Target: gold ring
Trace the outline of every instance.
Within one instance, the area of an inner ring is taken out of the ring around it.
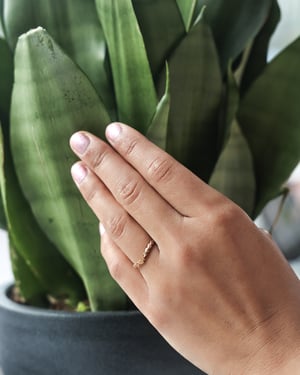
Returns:
[[[146,259],[149,254],[151,250],[155,244],[154,240],[151,239],[148,243],[143,252],[143,255],[141,259],[134,263],[133,262],[133,267],[136,268],[138,268],[145,263]]]

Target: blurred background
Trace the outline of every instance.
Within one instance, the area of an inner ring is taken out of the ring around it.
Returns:
[[[271,234],[300,278],[300,186],[300,164],[289,179],[287,186],[290,192],[284,201],[281,197],[269,203],[257,221],[258,225],[268,230],[273,229]],[[299,21],[300,11],[300,0],[278,0],[282,13],[282,17],[277,29],[271,41],[269,53],[269,60],[274,57],[287,45],[300,35],[300,25]],[[275,219],[280,212],[279,220]]]
[[[288,184],[291,192],[285,202],[279,219],[273,230],[273,237],[289,260],[292,266],[300,278],[300,183],[300,167],[298,167],[293,174]],[[272,59],[284,47],[300,35],[300,24],[299,20],[300,12],[300,0],[278,0],[282,13],[282,18],[275,34],[272,39],[268,58]],[[6,232],[0,229],[0,284],[10,282],[13,278],[9,259],[8,240]],[[280,197],[269,204],[257,221],[258,225],[269,230],[272,226],[281,204]]]

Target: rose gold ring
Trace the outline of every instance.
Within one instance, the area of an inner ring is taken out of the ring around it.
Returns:
[[[155,244],[154,240],[151,239],[148,243],[143,252],[143,255],[141,259],[134,263],[133,262],[133,267],[136,268],[140,268],[145,262],[147,258],[151,251],[151,250]]]

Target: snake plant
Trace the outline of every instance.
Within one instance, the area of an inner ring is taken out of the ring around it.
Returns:
[[[241,206],[254,219],[269,200],[279,195],[286,180],[300,158],[300,39],[296,40],[271,61],[267,61],[268,44],[280,17],[277,0],[44,0],[0,0],[0,118],[2,126],[0,183],[3,209],[0,214],[2,225],[9,233],[12,263],[17,285],[24,300],[42,306],[49,298],[66,301],[74,306],[87,298],[92,310],[125,308],[128,300],[110,276],[99,253],[98,222],[76,190],[70,176],[70,167],[75,160],[67,142],[76,130],[85,129],[103,138],[106,124],[116,120],[130,124],[172,155],[200,177]]]

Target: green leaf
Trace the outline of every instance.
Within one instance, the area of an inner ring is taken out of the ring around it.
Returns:
[[[271,8],[267,19],[264,25],[256,37],[252,46],[250,55],[248,59],[244,70],[243,77],[241,84],[241,90],[240,90],[242,94],[247,91],[252,82],[256,79],[263,70],[267,64],[267,59],[270,39],[273,34],[280,19],[280,9],[278,5],[277,0],[273,0]]]
[[[70,168],[76,159],[69,147],[69,138],[74,132],[84,129],[103,137],[105,128],[110,119],[102,103],[87,78],[63,52],[45,30],[38,28],[20,37],[16,48],[15,59],[15,82],[13,90],[11,118],[11,141],[15,166],[23,191],[31,206],[33,212],[43,230],[78,273],[84,282],[93,310],[118,308],[127,301],[125,295],[110,276],[105,263],[99,252],[99,244],[98,221],[81,196],[70,175]]]
[[[157,78],[160,72],[164,69],[166,60],[172,51],[186,34],[184,24],[179,10],[175,0],[153,0],[149,1],[139,0],[133,0],[134,9],[143,38],[152,73],[155,79]]]
[[[7,122],[9,117],[9,113],[11,94],[12,90],[13,78],[13,58],[8,46],[5,40],[0,37],[0,57],[1,55],[0,62],[0,119],[4,126]]]
[[[106,60],[106,45],[102,29],[98,19],[94,0],[45,0],[41,1],[37,0],[4,0],[4,15],[5,27],[7,34],[7,38],[13,50],[17,42],[18,37],[30,29],[40,26],[44,27],[56,41],[66,52],[81,68],[88,76],[110,112],[114,114],[115,108],[115,101]]]
[[[225,195],[236,203],[250,215],[253,213],[256,188],[256,184],[252,157],[249,146],[239,127],[237,122],[233,121],[231,128],[229,139],[219,157],[209,183],[213,187]]]
[[[6,230],[7,229],[7,225],[5,213],[4,207],[1,196],[0,197],[0,229]],[[0,190],[0,195],[1,193],[1,188]]]
[[[5,38],[4,28],[3,21],[3,0],[0,0],[0,38],[3,39]]]
[[[42,286],[38,279],[31,270],[30,266],[26,262],[19,253],[15,250],[12,239],[10,237],[9,241],[10,247],[10,256],[14,278],[14,283],[23,301],[24,302],[30,305],[38,307],[45,307],[48,305],[46,296],[48,291]]]
[[[166,85],[165,92],[158,105],[155,113],[147,132],[147,136],[149,139],[151,141],[161,148],[165,150],[167,141],[168,125],[170,106],[170,94],[169,75],[168,66],[166,66]]]
[[[225,93],[223,101],[223,107],[221,111],[222,115],[221,117],[220,124],[219,139],[220,149],[222,149],[227,142],[231,132],[231,128],[233,123],[236,118],[237,113],[239,106],[240,101],[239,90],[234,74],[233,75],[231,64],[229,64],[227,75],[227,81],[225,87]]]
[[[171,103],[168,128],[167,151],[183,164],[205,180],[209,177],[217,157],[218,130],[218,115],[222,90],[222,82],[217,55],[211,31],[204,21],[200,20],[190,31],[175,50],[168,61],[170,72],[170,81]],[[162,77],[162,85],[166,78]]]
[[[298,162],[300,158],[300,108],[299,104],[300,90],[300,37],[290,45],[267,66],[264,71],[251,86],[241,103],[238,119],[243,132],[250,146],[254,159],[256,177],[258,188],[257,192],[255,213],[258,214],[267,202],[276,196]]]
[[[240,54],[247,44],[258,32],[264,23],[269,13],[272,0],[213,0],[198,0],[197,10],[206,5],[205,16],[212,28],[220,58],[220,63],[222,72],[226,72],[229,60],[234,60]]]
[[[3,128],[6,133],[8,133],[9,115],[10,102],[13,82],[13,58],[8,46],[4,38],[4,32],[2,28],[2,23],[0,23],[0,82],[0,128],[4,127]],[[0,194],[0,229],[6,229],[7,225],[6,220],[2,199]],[[2,2],[0,2],[1,11],[2,9]],[[0,189],[1,192],[1,186]]]
[[[134,11],[131,0],[116,1],[114,0],[96,0],[98,13],[105,36],[107,42],[111,64],[118,111],[119,120],[133,126],[145,134],[156,108],[157,101],[155,89],[147,56],[143,40]]]
[[[0,174],[0,229],[2,229],[6,230],[7,228],[7,224],[6,219],[4,206],[2,197],[1,186],[1,171]],[[4,152],[2,143],[3,143],[2,129],[2,125],[0,121],[0,132],[1,130],[0,137],[0,168],[3,169]]]
[[[13,262],[18,281],[22,294],[30,301],[36,300],[37,295],[50,293],[57,296],[62,296],[66,295],[76,302],[85,295],[81,281],[47,237],[41,230],[33,216],[30,208],[21,191],[15,172],[8,144],[4,144],[4,140],[0,131],[0,183],[1,193],[7,220],[7,227],[11,244],[14,254]],[[36,282],[36,286],[30,284]],[[23,276],[29,278],[24,280]]]
[[[191,27],[195,9],[196,4],[197,0],[176,0],[178,6],[182,15],[182,16],[185,26],[187,32],[189,31]]]

